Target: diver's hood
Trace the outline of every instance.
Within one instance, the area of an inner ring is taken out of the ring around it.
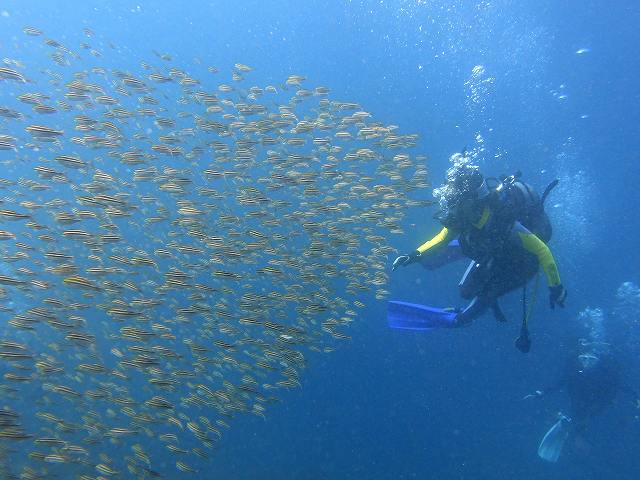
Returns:
[[[450,180],[442,187],[443,195],[440,202],[441,208],[434,216],[442,225],[450,229],[460,230],[466,224],[476,221],[481,213],[483,205],[490,195],[491,191],[485,179],[479,172],[475,171],[471,176]]]
[[[434,189],[433,194],[438,200],[441,209],[435,216],[445,227],[459,229],[475,221],[482,210],[481,206],[490,195],[491,191],[478,166],[473,163],[473,159],[464,152],[455,154],[450,157],[451,166],[446,172],[444,185]]]

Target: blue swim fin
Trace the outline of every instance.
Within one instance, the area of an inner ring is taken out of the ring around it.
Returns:
[[[398,301],[388,301],[387,315],[388,325],[392,328],[415,330],[430,330],[434,328],[450,328],[455,326],[456,313],[451,311],[422,305]]]
[[[570,418],[561,414],[559,419],[549,430],[542,439],[538,449],[538,456],[544,460],[554,463],[557,462],[570,432],[569,426],[571,421]]]

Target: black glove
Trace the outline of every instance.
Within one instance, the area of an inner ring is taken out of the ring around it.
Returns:
[[[564,303],[567,296],[567,292],[565,288],[561,285],[556,285],[558,286],[549,287],[550,295],[549,294],[550,308],[554,309],[556,304],[563,308],[564,308]]]
[[[420,253],[416,250],[408,254],[402,255],[395,259],[392,265],[392,271],[394,271],[400,266],[405,266],[410,264],[416,261],[420,257]]]

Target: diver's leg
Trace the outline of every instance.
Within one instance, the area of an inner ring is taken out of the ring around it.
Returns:
[[[499,321],[507,321],[498,304],[498,299],[507,293],[525,285],[530,279],[534,277],[538,269],[537,258],[526,255],[514,258],[495,258],[484,264],[471,262],[459,285],[461,296],[465,298],[474,298],[471,302],[456,318],[456,326],[467,325],[491,308],[495,317]]]
[[[529,254],[510,259],[502,259],[498,261],[490,282],[487,282],[487,296],[497,299],[512,291],[525,286],[535,276],[538,271],[538,260]]]
[[[457,314],[455,321],[455,326],[462,326],[469,325],[473,320],[481,315],[490,307],[491,303],[485,298],[480,296],[476,296],[465,309],[461,312]]]
[[[494,299],[492,304],[491,307],[493,314],[496,320],[500,322],[506,322],[507,320],[506,316],[505,316],[500,307],[497,299]]]
[[[468,300],[478,296],[484,289],[489,273],[489,265],[484,263],[484,265],[474,261],[471,261],[459,283],[459,289],[461,297]]]
[[[600,415],[607,407],[608,403],[601,400],[601,394],[595,395],[591,394],[587,394],[583,392],[569,391],[569,395],[571,404],[571,409],[570,411],[574,429],[578,433],[582,433],[591,419]]]
[[[490,260],[482,263],[472,261],[468,267],[459,284],[460,292],[461,296],[466,299],[472,299],[468,306],[456,316],[456,326],[462,326],[470,324],[473,320],[481,315],[495,303],[495,299],[487,294],[487,284],[492,282],[494,261]]]
[[[497,321],[502,322],[506,322],[507,320],[498,303],[499,298],[512,291],[525,286],[529,280],[533,278],[538,270],[537,260],[525,257],[523,258],[518,258],[510,262],[506,262],[502,259],[496,261],[490,278],[486,283],[486,287],[484,291],[484,296],[490,300],[490,306]]]

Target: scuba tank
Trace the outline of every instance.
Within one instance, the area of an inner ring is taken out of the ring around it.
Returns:
[[[557,179],[548,185],[541,196],[529,185],[521,180],[521,172],[517,171],[514,175],[504,176],[501,180],[495,179],[497,183],[494,189],[497,194],[497,208],[500,216],[509,222],[518,221],[526,228],[540,238],[543,242],[548,243],[552,235],[552,227],[548,216],[544,210],[544,201],[553,188],[559,183]]]
[[[489,221],[482,229],[466,228],[459,228],[461,233],[459,240],[463,252],[467,257],[472,258],[479,262],[484,262],[502,250],[516,221],[520,223],[539,238],[546,243],[550,240],[552,233],[551,223],[544,209],[544,201],[557,182],[552,182],[545,190],[541,198],[531,186],[521,180],[521,172],[515,174],[498,178],[485,178],[476,188],[470,198],[470,203],[479,209],[484,205],[488,205],[494,213]],[[451,226],[443,221],[444,226]],[[457,209],[463,213],[465,209]],[[462,218],[469,217],[462,214]]]

